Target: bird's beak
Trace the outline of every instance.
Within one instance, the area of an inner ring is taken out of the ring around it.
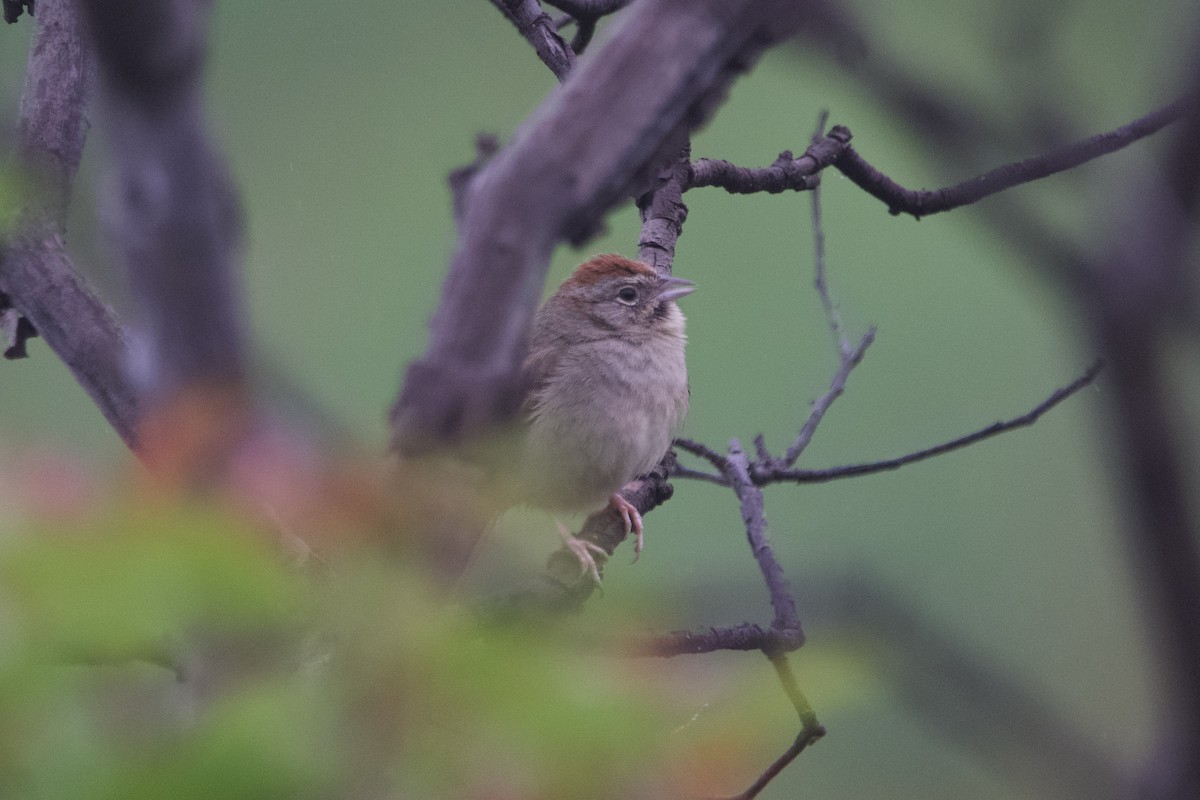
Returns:
[[[672,276],[663,279],[656,296],[659,300],[676,300],[693,292],[696,288],[693,282],[688,280]]]

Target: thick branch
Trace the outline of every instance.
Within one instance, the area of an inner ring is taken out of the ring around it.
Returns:
[[[658,171],[655,184],[651,189],[636,199],[642,221],[638,244],[638,260],[651,266],[660,274],[671,275],[676,244],[688,215],[688,209],[682,197],[686,185],[690,154],[690,138],[685,135],[679,146],[665,160],[665,164]]]
[[[684,133],[704,122],[734,76],[748,67],[763,49],[795,26],[803,5],[779,0],[641,0],[601,51],[591,53],[551,95],[509,146],[472,183],[459,244],[431,328],[427,354],[409,367],[402,392],[393,410],[393,441],[400,450],[415,452],[458,439],[512,417],[523,394],[518,378],[528,331],[540,295],[552,250],[559,241],[582,242],[596,230],[604,214],[618,201],[644,186],[649,166]]]
[[[139,402],[124,372],[125,350],[124,335],[113,314],[77,272],[65,250],[62,237],[66,209],[88,129],[87,106],[91,90],[90,60],[84,48],[74,5],[67,0],[43,0],[38,5],[38,30],[30,54],[19,114],[17,155],[21,167],[33,180],[34,192],[17,222],[14,233],[0,250],[0,290],[33,326],[93,400],[120,436],[133,447]]]
[[[199,0],[184,2],[121,0],[82,3],[99,59],[108,136],[115,158],[115,175],[106,204],[114,236],[129,271],[132,292],[146,332],[145,353],[139,353],[140,376],[156,394],[168,394],[186,385],[238,383],[243,373],[243,315],[237,285],[236,249],[240,232],[239,212],[232,183],[203,126],[202,75],[208,2]]]
[[[1176,101],[1128,124],[1071,144],[1046,154],[1019,162],[1007,164],[953,186],[935,190],[912,190],[904,188],[863,159],[852,146],[847,147],[835,163],[836,167],[860,188],[887,204],[892,215],[906,213],[918,218],[968,205],[990,195],[1071,169],[1088,161],[1123,148],[1159,130],[1179,118],[1185,108],[1183,99]]]
[[[1179,319],[1181,309],[1194,315],[1194,245],[1200,198],[1200,60],[1192,64],[1190,99],[1179,127],[1159,160],[1159,169],[1148,174],[1128,199],[1128,206],[1094,269],[1096,291],[1082,297],[1094,320],[1096,337],[1111,368],[1113,392],[1107,396],[1113,412],[1112,435],[1128,511],[1127,539],[1154,622],[1152,628],[1167,682],[1163,699],[1166,721],[1164,738],[1174,738],[1170,797],[1195,797],[1200,791],[1200,524],[1195,515],[1193,475],[1181,449],[1186,437],[1179,432],[1181,415],[1174,404],[1168,343],[1169,324]]]

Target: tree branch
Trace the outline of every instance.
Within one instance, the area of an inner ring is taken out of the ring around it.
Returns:
[[[956,185],[935,190],[914,190],[906,189],[868,163],[851,145],[847,147],[833,165],[865,191],[888,205],[891,215],[906,213],[918,218],[968,205],[993,194],[1068,170],[1101,156],[1123,148],[1161,129],[1179,118],[1185,109],[1184,100],[1176,100],[1166,106],[1118,128],[1071,144],[1037,157],[1004,165]]]
[[[585,602],[597,588],[593,580],[581,580],[579,557],[564,547],[550,555],[545,571],[519,590],[489,604],[488,614],[553,613],[575,610]],[[676,466],[674,452],[669,452],[650,473],[626,485],[619,493],[644,516],[671,498],[674,490],[668,479]],[[609,507],[589,515],[577,536],[602,548],[611,556],[622,541],[628,537],[622,520],[617,512]]]
[[[534,115],[533,120],[472,184],[459,243],[430,330],[430,343],[425,356],[411,365],[392,413],[394,446],[411,454],[463,438],[514,416],[524,392],[518,378],[528,331],[541,292],[553,247],[562,240],[578,243],[588,238],[614,203],[645,186],[648,168],[679,136],[704,122],[735,75],[745,70],[767,46],[792,30],[803,10],[802,4],[772,0],[641,0],[602,50],[580,64]]]
[[[753,800],[802,752],[826,734],[826,729],[818,722],[814,712],[799,688],[786,655],[780,654],[770,657],[782,685],[797,712],[801,722],[801,729],[793,743],[744,791],[726,800]]]
[[[575,53],[557,32],[554,22],[549,15],[544,12],[538,0],[490,0],[518,30],[560,82],[564,80],[575,64]]]
[[[1103,367],[1103,361],[1097,360],[1081,375],[1069,384],[1056,390],[1042,402],[1026,413],[1006,421],[1000,421],[961,437],[912,453],[892,459],[818,470],[788,469],[774,464],[766,465],[756,463],[752,476],[758,485],[783,482],[806,483],[818,483],[892,470],[974,444],[983,440],[1018,428],[1032,425],[1043,415],[1069,397],[1092,383]]]
[[[21,168],[32,178],[33,193],[19,217],[13,234],[0,250],[0,290],[54,351],[125,442],[135,447],[139,400],[125,373],[125,337],[114,315],[79,274],[65,250],[63,239],[65,214],[85,142],[88,125],[87,106],[91,91],[92,71],[73,3],[68,0],[42,0],[38,5],[36,37],[31,48],[19,112],[17,156]]]
[[[762,192],[775,193],[810,190],[819,185],[819,173],[829,165],[835,163],[848,147],[851,136],[849,129],[843,126],[835,126],[824,138],[810,146],[801,157],[795,158],[790,151],[785,151],[767,168],[742,168],[722,160],[699,159],[691,164],[686,189],[714,186],[735,194],[745,194]]]
[[[809,415],[794,441],[788,448],[780,465],[792,466],[809,444],[824,415],[835,400],[844,392],[845,384],[850,374],[861,362],[868,347],[874,342],[875,328],[871,327],[864,335],[856,347],[851,351],[841,353],[839,367],[826,393],[814,402]]]
[[[34,16],[34,0],[3,0],[2,4],[4,22],[11,24],[17,22],[21,15],[23,10],[27,10],[30,16]]]
[[[546,0],[547,4],[555,7],[577,19],[593,19],[612,14],[630,4],[633,0]]]
[[[117,169],[105,206],[112,214],[110,226],[129,272],[132,293],[146,332],[145,353],[139,353],[139,376],[156,396],[168,396],[182,388],[204,384],[238,386],[244,373],[244,316],[238,286],[236,251],[240,233],[239,211],[232,182],[203,126],[202,81],[208,1],[116,0],[106,3],[86,2],[82,4],[97,50],[101,72],[105,119]]]

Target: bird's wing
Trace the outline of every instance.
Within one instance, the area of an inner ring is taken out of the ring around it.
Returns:
[[[561,354],[561,348],[552,346],[542,346],[531,350],[522,367],[522,381],[525,393],[521,413],[522,418],[528,421],[536,412],[536,405],[542,392],[556,371]]]

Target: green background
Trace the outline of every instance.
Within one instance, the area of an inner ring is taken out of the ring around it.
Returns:
[[[386,447],[386,416],[405,364],[419,353],[454,241],[445,176],[471,157],[473,135],[490,130],[506,140],[553,86],[553,78],[495,9],[482,2],[351,4],[270,1],[216,6],[210,67],[210,122],[241,185],[246,218],[245,283],[264,391],[279,397],[306,395],[377,453]],[[972,753],[949,731],[904,704],[886,669],[829,620],[828,594],[850,575],[877,580],[949,637],[1020,682],[1122,768],[1133,768],[1152,748],[1156,678],[1148,657],[1149,638],[1125,555],[1103,426],[1104,379],[1030,428],[895,473],[821,486],[772,488],[766,494],[772,541],[797,590],[810,639],[795,664],[829,736],[788,771],[766,796],[1010,798],[1028,795],[1026,785]],[[898,456],[1024,412],[1081,371],[1094,358],[1073,307],[984,222],[988,204],[923,220],[890,217],[883,206],[831,171],[822,192],[830,283],[849,337],[877,325],[877,342],[822,425],[801,466],[820,467]],[[708,188],[692,192],[675,270],[700,286],[683,304],[689,320],[692,407],[685,434],[716,447],[763,432],[773,449],[784,448],[833,374],[837,360],[812,286],[812,238],[806,195],[736,197]],[[1038,50],[1022,46],[1019,2],[857,3],[873,41],[865,57],[894,58],[935,87],[1018,128],[1023,99],[1047,98],[1070,125],[1063,140],[1115,127],[1169,100],[1189,23],[1182,3],[1065,2],[1046,15]],[[903,184],[917,188],[955,183],[988,166],[1034,154],[996,144],[993,163],[951,164],[875,103],[854,74],[800,43],[770,52],[694,140],[693,155],[764,166],[782,149],[803,150],[821,109],[853,131],[859,152]],[[647,549],[635,567],[621,550],[589,615],[634,614],[651,630],[770,619],[732,494],[713,486],[679,481],[674,502],[647,518]],[[99,472],[130,470],[133,460],[42,342],[33,341],[30,360],[0,364],[0,464],[43,449],[71,453]],[[1126,181],[1146,165],[1152,141],[1016,192],[1090,246],[1105,242]],[[101,124],[88,149],[69,237],[79,262],[126,318],[121,283],[90,209],[102,168]],[[554,258],[551,287],[591,252],[636,252],[637,216],[627,205],[610,217],[607,234],[576,252],[563,247]],[[30,24],[0,29],[0,107],[14,113]],[[520,544],[541,557],[556,542],[550,521],[533,516]],[[781,694],[778,715],[761,723],[777,730],[781,750],[795,730]],[[760,657],[727,655],[753,676],[770,669]],[[845,674],[829,667],[831,653],[851,653]],[[1195,370],[1181,365],[1179,378],[1194,387]],[[697,714],[720,698],[696,697]]]

